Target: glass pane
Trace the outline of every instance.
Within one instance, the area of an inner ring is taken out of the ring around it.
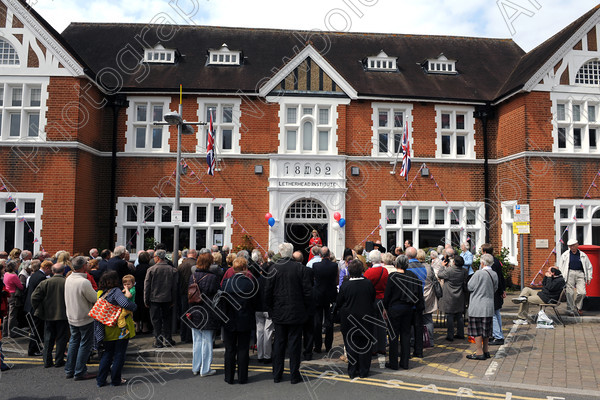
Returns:
[[[15,203],[11,201],[7,201],[5,204],[5,213],[9,213],[16,212],[16,211],[17,210],[13,211],[15,209],[16,205]]]
[[[402,143],[402,134],[395,134],[394,137],[394,152],[397,153],[400,151],[401,151]]]
[[[329,123],[329,109],[319,109],[319,124],[324,125],[330,124]]]
[[[190,248],[190,228],[180,228],[179,231],[179,250],[188,249]]]
[[[137,105],[136,110],[136,116],[137,114],[136,121],[142,122],[147,120],[147,106],[145,105]]]
[[[468,231],[466,240],[470,245],[470,249],[477,249],[477,236],[476,232]]]
[[[392,208],[386,210],[386,220],[388,220],[388,224],[395,224],[397,223],[397,219],[396,210]],[[389,241],[388,244],[389,246]]]
[[[288,130],[287,132],[286,145],[287,150],[291,151],[295,151],[296,150],[297,142],[297,132],[294,130]]]
[[[144,211],[143,222],[153,222],[155,219],[154,206],[152,205],[145,205],[144,207]]]
[[[32,221],[28,223],[29,227],[25,226],[26,229],[23,229],[23,250],[28,250],[33,252],[35,236],[35,223],[36,222]]]
[[[589,129],[589,145],[591,148],[595,148],[597,145],[597,136],[596,129]]]
[[[466,211],[467,225],[474,225],[476,221],[476,214],[475,210],[468,210]]]
[[[237,55],[231,55],[231,59],[232,63],[237,63]]]
[[[328,149],[329,135],[329,131],[319,131],[319,151],[327,151]]]
[[[206,241],[207,233],[206,234],[206,229],[197,229],[195,230],[196,234],[196,249],[199,250],[207,247]]]
[[[170,206],[163,206],[165,205],[161,206],[161,222],[171,222],[171,215],[172,207]]]
[[[577,226],[576,229],[576,237],[579,243],[581,244],[585,244],[584,241],[584,227],[582,226]]]
[[[457,154],[460,155],[465,155],[466,153],[466,146],[465,142],[466,138],[465,136],[457,136]]]
[[[573,105],[573,121],[580,121],[580,105]]]
[[[287,107],[287,112],[286,123],[290,123],[294,124],[296,123],[297,115],[297,108],[293,107],[289,107],[288,109]]]
[[[313,111],[313,108],[311,107],[306,107],[304,108],[303,109],[303,115],[312,115]]]
[[[223,230],[221,229],[215,229],[213,232],[213,241],[212,245],[216,245],[220,247],[223,246]]]
[[[15,222],[13,221],[6,221],[4,224],[4,234],[5,238],[4,245],[4,249],[10,249],[7,251],[9,251],[15,247]],[[2,225],[0,220],[0,226]]]
[[[179,209],[182,211],[182,222],[190,222],[190,209],[189,205],[180,205]]]
[[[463,114],[457,114],[456,117],[456,129],[459,130],[464,130],[465,128],[465,115]]]
[[[593,105],[588,105],[588,121],[591,122],[595,122],[596,120],[596,107]]]
[[[0,87],[0,106],[3,106],[4,102],[4,88],[2,87]]]
[[[224,207],[221,205],[217,205],[213,206],[213,222],[217,223],[222,222],[224,222]]]
[[[558,147],[561,148],[566,148],[566,128],[558,128]]]
[[[445,220],[445,210],[441,209],[436,209],[435,212],[435,224],[442,225],[444,224]]]
[[[379,127],[387,127],[388,125],[388,112],[386,111],[379,111]]]
[[[561,219],[565,219],[569,218],[568,215],[568,208],[560,208],[560,217]]]
[[[232,106],[224,106],[223,109],[223,123],[231,123],[232,121]]]
[[[207,106],[207,113],[206,122],[209,123],[210,121],[211,115],[214,123],[216,122],[216,106]]]
[[[419,230],[419,239],[418,248],[434,248],[444,243],[445,242],[446,232],[445,230]]]
[[[9,131],[10,136],[20,136],[21,113],[11,113],[10,116],[10,133]]]
[[[232,148],[232,130],[230,129],[225,129],[223,130],[222,131],[223,138],[222,149],[225,150],[231,150]]]
[[[37,113],[31,113],[30,115],[29,113],[28,130],[28,136],[31,137],[35,137],[39,136],[39,114]]]
[[[567,244],[569,236],[568,231],[566,233],[565,230],[568,227],[566,226],[561,226],[560,231],[561,235],[562,235],[561,239],[563,240],[561,243],[561,253],[562,253],[568,249]]]
[[[207,220],[207,207],[205,206],[197,206],[196,211],[196,222],[206,222]]]
[[[573,131],[573,135],[574,147],[577,148],[581,148],[581,128],[574,128]]]
[[[152,148],[158,149],[157,148],[162,148],[162,128],[153,128]]]
[[[388,134],[386,133],[380,133],[379,136],[379,152],[382,153],[387,153],[388,151]]]
[[[584,209],[580,207],[577,207],[576,210],[576,218],[578,219],[582,219],[584,216]]]
[[[12,98],[11,105],[14,106],[22,106],[22,88],[12,88]]]
[[[167,252],[171,252],[173,251],[174,239],[174,228],[160,228],[160,242],[164,244]]]
[[[137,205],[127,205],[126,208],[126,221],[129,222],[136,222],[137,220]]]
[[[312,141],[313,137],[312,124],[311,122],[305,122],[303,125],[303,150],[307,151],[311,151],[312,149]]]
[[[449,214],[450,216],[450,221],[452,225],[458,225],[460,220],[460,210],[454,210]]]
[[[450,129],[450,114],[447,114],[443,113],[442,116],[442,129]]]
[[[592,226],[592,242],[591,244],[596,246],[600,245],[600,226]]]
[[[450,154],[451,152],[451,144],[450,146],[451,137],[448,135],[443,135],[442,138],[442,154]]]
[[[397,112],[394,112],[394,127],[403,127],[403,112],[399,111],[395,111]]]
[[[39,88],[32,88],[30,91],[30,106],[40,106],[41,102],[41,89]]]
[[[230,62],[230,55],[225,55],[225,62],[228,63]]]
[[[412,224],[413,218],[413,210],[409,208],[408,209],[404,208],[406,209],[403,209],[403,224]]]
[[[419,224],[428,224],[429,222],[429,210],[427,209],[420,209],[419,212]]]
[[[162,121],[163,119],[163,106],[153,106],[153,121]]]
[[[557,104],[557,120],[562,121],[563,121],[566,119],[565,110],[565,104]]]
[[[127,228],[125,231],[126,249],[131,253],[136,254],[137,252],[137,229],[135,228]]]
[[[136,128],[136,148],[145,148],[146,134],[146,129],[144,128]]]
[[[391,248],[396,246],[397,244],[397,231],[387,231],[386,233],[387,243],[388,249],[392,249]]]
[[[35,213],[35,202],[25,202],[24,205],[24,213],[29,214]]]
[[[403,231],[403,236],[405,243],[408,240],[413,241],[413,231]],[[404,244],[402,244],[403,246],[404,248]],[[406,251],[406,248],[405,249]]]

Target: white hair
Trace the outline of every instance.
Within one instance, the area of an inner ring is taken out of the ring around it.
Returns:
[[[488,254],[483,254],[480,259],[480,263],[484,265],[489,267],[493,265],[494,261],[494,259],[492,255]]]
[[[123,245],[115,247],[113,254],[115,257],[119,257],[123,254],[124,254],[126,250],[125,246],[121,246]]]
[[[251,258],[254,262],[258,263],[263,261],[261,252],[257,249],[253,249],[251,254]]]
[[[279,246],[279,252],[282,258],[291,258],[293,254],[293,245],[290,243],[281,243]]]
[[[378,250],[372,250],[369,254],[369,261],[374,264],[378,264],[381,263],[381,252]]]

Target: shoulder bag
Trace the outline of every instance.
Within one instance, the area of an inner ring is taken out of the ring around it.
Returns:
[[[122,310],[120,306],[112,304],[105,299],[109,292],[98,299],[88,314],[89,316],[103,324],[109,326],[113,327],[117,325],[117,322]]]
[[[197,282],[194,275],[192,275],[193,281],[194,282],[190,284],[188,288],[188,303],[191,304],[198,304],[202,302],[202,294],[200,289],[198,283],[199,282],[206,278],[208,275],[206,272],[205,275],[198,281]]]

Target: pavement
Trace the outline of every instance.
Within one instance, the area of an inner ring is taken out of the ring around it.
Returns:
[[[445,330],[441,320],[436,322],[434,333],[434,347],[425,349],[423,359],[411,358],[409,370],[394,371],[384,368],[386,359],[382,356],[373,359],[371,374],[391,377],[391,379],[418,378],[434,382],[449,382],[470,385],[483,385],[500,390],[520,389],[525,390],[541,390],[559,395],[575,395],[600,397],[600,311],[586,311],[582,317],[566,316],[566,305],[562,304],[558,309],[567,325],[563,326],[555,321],[554,329],[538,329],[535,324],[517,325],[513,323],[519,307],[510,301],[518,294],[508,295],[501,313],[505,343],[501,346],[490,346],[491,359],[483,361],[465,359],[466,355],[474,352],[474,345],[465,340],[445,341]],[[174,347],[156,349],[152,347],[153,339],[150,334],[141,334],[131,340],[128,349],[128,359],[168,361],[190,364],[192,355],[192,345],[178,342]],[[346,373],[346,363],[340,360],[342,340],[341,333],[336,325],[334,339],[334,348],[330,354],[314,354],[312,361],[303,361],[302,368],[309,370],[330,371],[334,373]],[[5,338],[3,348],[8,361],[12,358],[27,357],[27,338],[9,339]],[[217,339],[214,351],[215,362],[222,363],[224,351],[221,341]],[[257,364],[255,351],[251,350],[251,364]],[[530,313],[537,312],[538,306],[530,306]],[[554,319],[552,311],[547,314]]]

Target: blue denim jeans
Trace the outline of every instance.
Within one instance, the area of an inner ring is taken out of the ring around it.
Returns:
[[[111,385],[116,386],[121,385],[121,374],[124,363],[129,339],[119,339],[121,340],[104,341],[104,352],[100,361],[99,370],[97,377],[97,386],[105,386],[109,371],[111,376]]]
[[[71,338],[69,342],[67,359],[65,367],[65,371],[66,375],[81,376],[87,374],[87,369],[86,365],[92,348],[93,340],[93,322],[86,325],[78,327],[70,325]]]
[[[198,372],[202,375],[208,373],[212,362],[213,352],[213,344],[214,330],[206,330],[192,329],[193,347],[192,370],[194,372]]]
[[[502,331],[502,324],[500,312],[500,309],[496,310],[493,316],[493,338],[498,339],[504,339],[504,337]]]

